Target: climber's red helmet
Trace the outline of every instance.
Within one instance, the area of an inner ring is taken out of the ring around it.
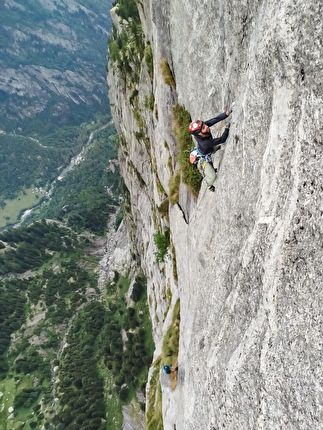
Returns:
[[[203,123],[204,125],[203,121],[199,120],[194,120],[189,126],[189,131],[193,134],[195,135],[201,132],[202,131]]]

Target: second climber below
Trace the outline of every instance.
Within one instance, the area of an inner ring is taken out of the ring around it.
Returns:
[[[206,121],[198,120],[193,121],[189,126],[189,130],[194,137],[197,142],[197,147],[199,152],[203,155],[207,155],[213,153],[215,149],[214,147],[219,145],[225,142],[229,134],[230,122],[226,125],[222,136],[215,138],[214,139],[212,135],[209,127],[227,118],[232,112],[234,103],[233,102],[229,109],[221,114],[211,119]]]

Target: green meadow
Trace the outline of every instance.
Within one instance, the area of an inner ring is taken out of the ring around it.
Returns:
[[[28,209],[34,206],[38,203],[42,196],[32,191],[35,188],[30,188],[20,192],[17,198],[13,200],[4,200],[5,206],[0,208],[0,229],[4,227],[9,224],[13,224],[19,221],[18,216],[23,210]]]

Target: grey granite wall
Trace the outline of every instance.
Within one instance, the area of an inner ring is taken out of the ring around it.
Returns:
[[[181,300],[181,326],[178,385],[175,391],[163,385],[164,430],[267,429],[321,429],[323,416],[322,353],[323,250],[322,245],[323,186],[322,163],[322,4],[313,0],[219,1],[202,0],[198,2],[152,0],[143,2],[143,27],[154,51],[154,81],[150,83],[142,72],[139,91],[153,91],[158,109],[158,118],[143,109],[147,125],[147,131],[156,161],[159,178],[167,193],[170,173],[167,163],[169,155],[164,145],[165,139],[173,156],[176,150],[171,124],[171,107],[178,100],[196,118],[207,119],[219,113],[235,99],[236,103],[228,141],[213,157],[219,171],[214,193],[210,193],[203,184],[197,201],[188,195],[184,185],[180,191],[181,206],[186,215],[186,223],[178,206],[171,206],[169,223],[176,252],[178,283],[172,278],[171,261],[167,262],[162,272],[155,261],[152,235],[156,230],[153,208],[163,200],[156,189],[154,172],[144,148],[132,137],[136,126],[126,97],[118,90],[118,80],[110,74],[110,94],[115,103],[114,110],[116,122],[127,137],[127,153],[120,151],[123,175],[132,197],[134,223],[138,226],[136,240],[141,251],[142,264],[149,278],[149,296],[156,298],[151,308],[158,357],[163,334],[169,323],[169,317],[163,317],[166,307],[163,292],[164,285],[170,280],[174,302],[178,296]],[[167,58],[176,78],[176,90],[164,84],[159,65],[161,58]],[[146,187],[141,187],[126,165],[130,158],[146,182]],[[156,222],[162,228],[167,227],[168,222],[161,218]]]

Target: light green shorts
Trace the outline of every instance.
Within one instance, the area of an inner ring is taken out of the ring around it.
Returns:
[[[215,181],[217,176],[215,171],[211,164],[207,162],[203,159],[200,159],[199,162],[199,168],[200,172],[203,168],[204,177],[208,186],[213,185],[213,184]]]

